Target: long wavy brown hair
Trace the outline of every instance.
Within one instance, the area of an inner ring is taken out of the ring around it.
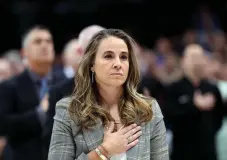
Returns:
[[[150,121],[152,118],[153,113],[152,112],[151,99],[145,97],[137,92],[137,86],[139,82],[140,78],[139,70],[137,61],[136,56],[134,52],[134,48],[136,44],[133,39],[121,30],[115,29],[106,29],[101,31],[92,38],[89,43],[85,51],[85,54],[79,65],[76,75],[75,80],[75,88],[72,97],[71,103],[68,110],[71,118],[74,122],[78,124],[81,128],[88,129],[93,127],[97,124],[98,120],[102,120],[104,125],[113,120],[109,112],[102,108],[101,104],[98,104],[99,94],[97,90],[97,86],[94,81],[92,84],[92,77],[91,68],[93,63],[95,59],[97,50],[101,41],[106,38],[111,36],[119,38],[123,40],[126,44],[128,48],[129,52],[129,72],[128,77],[124,85],[124,96],[119,101],[119,112],[121,120],[123,124],[128,125],[134,123],[141,124]]]

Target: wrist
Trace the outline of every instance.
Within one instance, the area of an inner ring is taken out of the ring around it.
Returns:
[[[103,154],[100,150],[98,146],[95,150],[95,151],[98,156],[100,160],[108,160],[108,158],[104,155]]]
[[[103,152],[107,158],[110,158],[112,156],[110,152],[110,150],[108,144],[102,143],[99,147]]]
[[[104,148],[106,147],[103,147],[101,144],[98,148],[105,157],[110,158],[109,155],[108,151]]]

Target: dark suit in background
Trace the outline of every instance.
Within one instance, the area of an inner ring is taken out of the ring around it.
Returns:
[[[156,78],[150,77],[143,77],[141,80],[140,85],[139,83],[138,91],[139,93],[143,93],[144,88],[148,89],[151,95],[149,96],[151,96],[158,100],[159,101],[163,93],[163,86],[160,81],[159,82]]]
[[[35,77],[32,72],[26,70],[21,74],[15,77],[0,84],[0,135],[6,136],[8,140],[9,145],[11,149],[13,159],[18,160],[43,160],[43,144],[42,135],[43,127],[45,120],[45,113],[40,112],[39,106],[40,102],[38,91],[39,81]],[[50,88],[54,84],[58,83],[62,79],[53,75],[51,75],[48,83]]]
[[[223,104],[221,96],[218,88],[214,85],[205,80],[201,81],[201,82],[198,86],[194,86],[187,78],[183,78],[177,82],[170,85],[166,90],[167,91],[165,99],[166,104],[163,110],[164,115],[167,120],[166,121],[171,127],[173,134],[173,147],[172,160],[216,160],[215,141],[215,135],[222,123],[223,113]],[[199,110],[194,104],[193,101],[194,93],[196,90],[200,90],[202,94],[209,92],[213,94],[216,100],[215,106],[212,110],[204,111]]]

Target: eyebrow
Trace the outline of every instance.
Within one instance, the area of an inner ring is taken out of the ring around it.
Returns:
[[[115,53],[113,51],[109,50],[108,50],[104,52],[104,54],[109,53]],[[130,54],[126,51],[121,51],[121,54]]]

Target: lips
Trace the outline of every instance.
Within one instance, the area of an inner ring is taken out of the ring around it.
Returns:
[[[121,73],[113,73],[110,75],[114,75],[123,76],[123,74]]]

